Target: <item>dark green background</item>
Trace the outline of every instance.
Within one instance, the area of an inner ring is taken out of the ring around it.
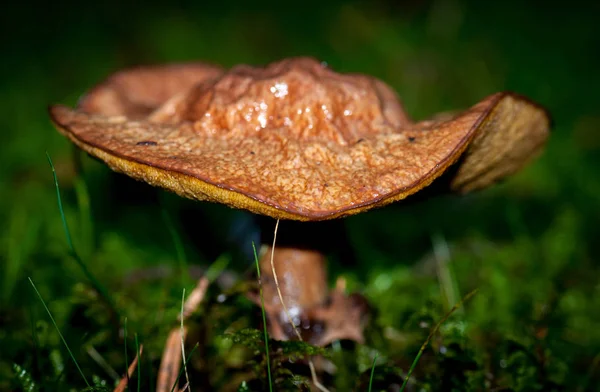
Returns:
[[[34,280],[87,374],[110,379],[83,349],[92,343],[120,373],[124,367],[121,342],[110,334],[104,308],[95,306],[86,277],[68,254],[46,150],[54,160],[75,245],[94,276],[108,288],[128,317],[131,332],[137,331],[151,348],[145,373],[150,381],[165,334],[175,318],[183,285],[191,289],[191,280],[167,278],[130,287],[123,281],[126,275],[146,267],[175,265],[179,257],[169,229],[178,231],[188,263],[206,266],[223,254],[230,258],[229,270],[246,273],[251,262],[238,249],[241,240],[232,240],[230,224],[239,224],[242,215],[220,206],[188,202],[117,175],[85,156],[78,170],[70,144],[50,125],[45,108],[52,103],[73,104],[86,89],[117,69],[138,64],[202,60],[229,66],[239,63],[262,64],[288,56],[311,55],[327,62],[334,70],[373,74],[395,88],[415,120],[437,112],[464,108],[497,91],[513,90],[547,107],[554,120],[552,134],[543,156],[513,178],[486,191],[464,197],[446,196],[420,203],[400,204],[345,220],[358,262],[348,267],[340,257],[332,259],[331,274],[346,276],[352,289],[365,293],[375,309],[364,358],[379,352],[388,370],[381,370],[381,388],[394,382],[385,375],[406,371],[430,327],[422,328],[422,320],[438,321],[454,302],[476,287],[481,291],[445,325],[414,378],[427,390],[463,390],[510,387],[516,390],[597,390],[600,378],[600,278],[598,236],[600,217],[600,83],[598,61],[600,53],[599,6],[577,1],[554,5],[548,2],[414,1],[377,1],[365,2],[189,2],[171,6],[128,2],[38,4],[23,2],[5,6],[0,17],[1,56],[0,67],[0,337],[0,389],[20,387],[12,364],[22,366],[39,387],[52,378],[54,387],[83,386],[27,278]],[[69,370],[59,378],[46,356],[57,351]],[[353,374],[346,383],[335,378],[330,382],[340,390],[363,386]],[[437,262],[433,244],[449,251],[447,264]],[[440,346],[457,347],[450,365],[449,354],[440,354]],[[445,273],[450,275],[450,284],[437,278]],[[168,226],[163,210],[174,224]]]

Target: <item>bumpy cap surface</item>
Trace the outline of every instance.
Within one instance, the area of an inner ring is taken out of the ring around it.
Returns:
[[[242,65],[227,71],[205,64],[172,65],[132,69],[117,73],[89,92],[76,110],[58,105],[50,108],[51,118],[59,130],[82,149],[104,161],[114,170],[193,199],[214,201],[277,218],[303,220],[324,220],[352,214],[403,199],[428,185],[455,162],[458,166],[450,185],[455,191],[469,191],[484,187],[522,167],[543,145],[548,135],[549,121],[545,111],[526,99],[512,93],[498,93],[486,98],[469,109],[450,118],[412,123],[393,90],[381,81],[365,75],[338,74],[312,58],[291,58],[259,68]]]

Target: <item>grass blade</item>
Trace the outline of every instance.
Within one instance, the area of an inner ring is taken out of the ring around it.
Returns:
[[[56,190],[58,206],[62,221],[64,231],[68,246],[71,252],[75,253],[71,235],[66,220],[62,203],[58,181],[56,171],[50,156],[48,152],[45,152],[52,171],[55,188]]]
[[[186,278],[190,278],[189,277],[188,263],[182,239],[175,227],[175,226],[168,212],[164,206],[161,209],[162,216],[165,223],[167,229],[171,237],[175,249],[178,267],[182,282],[184,285],[187,283]]]
[[[444,237],[441,233],[437,233],[432,236],[433,253],[434,253],[436,264],[436,270],[442,299],[443,299],[444,310],[449,311],[454,304],[456,304],[459,297],[459,292],[457,283],[454,274],[451,262],[451,257],[450,250]],[[456,311],[462,314],[462,307]]]
[[[57,201],[67,242],[70,254],[75,260],[94,288],[105,300],[114,313],[118,315],[118,312],[115,304],[105,287],[99,282],[87,267],[76,251],[74,247],[64,211],[56,171],[50,156],[48,152],[46,152],[47,159],[51,167],[57,196]]]
[[[261,306],[263,322],[264,329],[265,349],[267,366],[267,370],[269,386],[269,391],[272,392],[272,382],[270,365],[270,361],[268,339],[268,334],[267,330],[266,315],[264,307],[264,300],[260,273],[259,263],[255,245],[252,241],[252,245],[255,261],[259,283],[259,293],[261,301]]]
[[[204,274],[209,283],[213,283],[223,272],[231,261],[231,256],[225,253],[219,256],[207,269]]]
[[[91,386],[88,381],[78,363],[75,358],[59,328],[54,319],[50,311],[38,290],[34,283],[30,277],[28,278],[32,286],[43,305],[47,313],[58,333],[62,341],[73,361],[78,370],[85,382],[88,387],[92,387]]]
[[[80,246],[79,250],[82,254],[84,258],[92,254],[94,250],[94,229],[90,203],[90,197],[88,188],[85,180],[81,177],[76,177],[74,184],[74,189],[79,210],[79,220]]]
[[[374,355],[376,356],[374,357],[371,371],[369,383],[368,392],[371,392],[372,390],[372,385],[374,377],[374,373],[377,359],[378,359],[378,355]]]
[[[468,293],[459,303],[455,304],[451,310],[445,314],[445,315],[435,326],[431,331],[427,338],[420,348],[418,353],[413,361],[401,387],[399,392],[403,392],[422,354],[434,335],[436,334],[442,324],[458,309],[462,306],[462,304],[468,300],[477,293],[478,289],[475,289]]]
[[[184,368],[182,367],[179,372],[178,376],[172,387],[171,392],[174,392],[176,387],[179,383],[179,381],[184,372]],[[191,357],[200,344],[196,343],[185,360],[186,363],[190,361]]]
[[[138,366],[141,360],[140,356],[136,355],[133,360],[131,364],[130,363],[126,370],[125,376],[121,377],[116,387],[112,392],[123,392],[129,388],[129,382],[130,378],[133,374],[134,371]],[[140,345],[139,350],[140,355],[143,351],[143,345]]]

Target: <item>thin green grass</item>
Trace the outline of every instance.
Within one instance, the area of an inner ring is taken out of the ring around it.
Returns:
[[[204,275],[211,285],[223,272],[227,267],[231,261],[231,257],[228,253],[224,253],[219,256],[206,270]]]
[[[371,392],[372,390],[372,385],[374,377],[375,368],[377,359],[378,359],[378,355],[375,355],[372,366],[371,371],[369,382],[368,392]]]
[[[56,329],[64,345],[72,359],[81,376],[88,387],[91,387],[90,383],[89,383],[71,350],[60,330],[44,300],[34,283],[30,277],[28,277],[29,281],[43,305],[52,323]]]
[[[188,261],[182,239],[175,227],[174,223],[164,205],[161,209],[162,216],[168,231],[172,239],[176,254],[177,264],[179,268],[179,272],[182,284],[184,285],[187,283],[186,281],[189,277]]]
[[[449,311],[453,305],[457,303],[459,296],[458,285],[453,272],[452,265],[450,264],[451,256],[447,241],[441,233],[436,233],[431,237],[436,264],[436,270],[440,287],[440,292],[445,311]],[[462,308],[457,310],[457,312],[462,313]]]
[[[400,392],[403,392],[422,354],[434,335],[435,335],[443,323],[458,309],[462,306],[462,304],[468,300],[477,293],[478,289],[474,289],[466,295],[461,301],[454,305],[452,309],[448,312],[445,315],[435,326],[431,331],[424,343],[421,346],[418,353],[413,361],[401,387]]]
[[[174,392],[184,371],[184,369],[182,366],[182,370],[181,368],[177,378],[172,386],[171,392]],[[200,344],[196,343],[188,355],[185,359],[185,362],[189,362],[194,352],[195,352],[199,345]]]
[[[94,252],[94,228],[90,204],[89,190],[84,178],[80,176],[75,179],[74,184],[74,189],[79,210],[79,231],[80,245],[79,250],[83,255],[84,257],[88,257]]]
[[[259,293],[261,301],[261,308],[263,321],[263,325],[265,344],[265,348],[267,367],[267,371],[269,387],[269,391],[272,392],[272,379],[270,365],[270,361],[268,340],[268,336],[266,319],[266,315],[264,307],[264,299],[263,295],[260,271],[258,257],[255,245],[253,241],[252,244],[253,252],[257,271],[257,275],[259,283]]]
[[[48,152],[46,152],[47,159],[51,167],[56,191],[58,207],[60,213],[70,255],[73,257],[94,288],[104,299],[113,312],[117,315],[119,315],[116,305],[112,297],[108,293],[108,291],[91,272],[75,250],[63,207],[60,189],[55,168]]]

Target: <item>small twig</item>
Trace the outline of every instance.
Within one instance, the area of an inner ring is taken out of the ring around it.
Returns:
[[[119,383],[113,392],[124,392],[127,387],[129,379],[132,377],[138,363],[139,357],[140,357],[143,350],[143,345],[139,345],[139,355],[137,354],[128,368],[127,373],[121,378]]]
[[[274,255],[276,240],[279,224],[280,219],[277,219],[274,231],[274,235],[271,252],[271,257],[270,262],[276,288],[279,298],[285,313],[296,335],[300,341],[303,341],[302,337],[297,328],[284,302],[282,294],[280,288],[274,264]],[[313,382],[316,387],[323,392],[330,392],[318,380],[314,364],[311,358],[308,358],[308,362]]]

